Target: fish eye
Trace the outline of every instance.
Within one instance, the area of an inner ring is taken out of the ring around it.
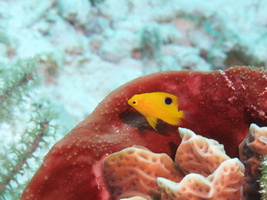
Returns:
[[[168,105],[172,104],[173,100],[171,99],[173,98],[167,97],[164,99],[164,103],[167,105]]]
[[[134,104],[136,104],[136,101],[131,102]]]

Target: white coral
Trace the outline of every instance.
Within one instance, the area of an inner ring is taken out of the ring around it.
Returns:
[[[146,198],[139,196],[134,196],[134,197],[119,199],[122,200],[148,200]]]
[[[237,158],[224,161],[214,173],[210,175],[206,178],[202,175],[193,173],[186,175],[180,183],[176,183],[172,181],[168,180],[164,178],[157,178],[158,184],[162,191],[161,199],[164,200],[166,199],[171,200],[179,200],[190,199],[199,200],[203,199],[218,200],[223,200],[242,199],[242,178],[244,174],[244,167],[240,161]]]
[[[246,140],[247,145],[253,152],[258,154],[261,155],[266,155],[267,153],[267,127],[260,127],[255,124],[251,124],[250,129],[249,127],[249,131],[250,135],[254,138],[251,140]]]
[[[144,147],[138,146],[126,148],[121,151],[112,154],[107,157],[104,162],[103,167],[103,174],[105,178],[106,183],[111,191],[113,191],[112,198],[116,199],[121,198],[127,198],[135,196],[141,196],[150,200],[155,198],[156,199],[160,197],[160,191],[157,184],[157,177],[164,177],[170,179],[174,181],[179,181],[182,179],[182,175],[177,169],[175,164],[171,158],[167,155],[163,153],[159,154],[154,153]]]
[[[175,162],[178,164],[185,174],[192,173],[197,173],[202,175],[207,176],[214,172],[218,168],[221,163],[229,158],[225,153],[223,145],[219,144],[216,140],[206,138],[196,134],[190,130],[183,128],[179,128],[179,132],[182,139],[182,142],[178,148],[176,153]]]
[[[156,154],[143,147],[138,146],[127,148],[119,152],[109,155],[105,160],[103,168],[104,176],[109,189],[113,192],[112,197],[117,198],[143,199],[161,198],[161,200],[179,200],[190,199],[199,200],[203,199],[216,200],[223,200],[242,199],[243,183],[243,178],[245,169],[243,165],[237,158],[231,159],[226,155],[223,146],[214,140],[197,135],[189,129],[179,128],[179,132],[182,138],[182,142],[178,148],[175,160],[178,166],[184,172],[180,174],[174,164],[170,157],[165,154]],[[182,178],[183,173],[187,175]]]

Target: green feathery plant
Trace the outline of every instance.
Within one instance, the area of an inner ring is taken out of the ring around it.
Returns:
[[[56,117],[47,103],[44,101],[39,102],[31,97],[31,93],[41,80],[37,74],[37,59],[30,59],[28,60],[20,60],[13,66],[9,68],[0,68],[0,129],[4,123],[13,125],[15,120],[14,112],[18,110],[25,112],[29,119],[26,125],[22,128],[15,128],[14,141],[10,142],[7,144],[1,144],[0,155],[0,199],[14,200],[19,198],[29,179],[38,168],[45,153],[44,150],[48,150],[51,140],[54,140],[57,129],[57,126],[54,121]],[[28,100],[28,104],[24,103]],[[27,105],[27,109],[23,107]]]
[[[2,66],[0,69],[0,122],[5,122],[11,120],[12,116],[12,112],[14,108],[20,104],[25,96],[28,96],[31,89],[39,84],[40,80],[37,75],[36,68],[36,60],[20,60],[13,66],[9,67]]]
[[[267,200],[267,155],[265,155],[263,161],[262,160],[261,170],[261,174],[260,185],[261,189],[260,191],[262,196],[261,199],[263,200]]]

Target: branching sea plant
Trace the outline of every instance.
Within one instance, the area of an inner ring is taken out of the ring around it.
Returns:
[[[263,200],[267,200],[267,155],[265,155],[263,161],[262,160],[261,171],[261,177],[260,182],[261,192],[260,190],[261,194],[261,199]]]
[[[31,89],[38,85],[40,78],[38,78],[36,70],[36,61],[32,60],[23,60],[17,61],[14,65],[10,67],[2,66],[0,69],[0,122],[9,121],[12,117],[12,113],[13,109],[21,103],[26,96],[28,96]]]
[[[50,146],[51,140],[53,140],[58,127],[55,122],[56,114],[51,109],[50,105],[44,100],[37,100],[33,98],[31,93],[41,80],[37,73],[37,59],[30,59],[28,60],[21,60],[10,67],[2,68],[0,69],[1,81],[0,104],[0,128],[2,128],[4,124],[11,124],[17,126],[14,130],[16,130],[11,141],[6,144],[1,144],[0,155],[0,199],[18,199],[32,174],[37,170],[46,151]],[[26,124],[18,124],[15,119],[15,115],[16,111],[25,112],[18,115],[25,115],[26,120]],[[27,108],[23,108],[26,104]],[[3,143],[3,138],[0,142]],[[3,133],[2,129],[0,133]]]

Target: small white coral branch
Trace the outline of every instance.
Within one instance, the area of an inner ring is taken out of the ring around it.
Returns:
[[[146,198],[139,196],[134,196],[134,197],[119,199],[122,200],[148,200]]]

